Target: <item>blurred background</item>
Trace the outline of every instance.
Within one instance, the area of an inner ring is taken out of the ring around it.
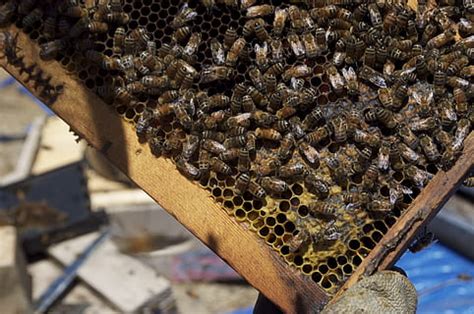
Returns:
[[[22,313],[32,310],[42,313],[252,313],[258,292],[188,232],[159,206],[71,131],[68,126],[6,73],[0,70],[0,224],[0,305],[3,313]],[[419,293],[419,313],[474,313],[474,190],[461,188],[450,200],[429,226],[427,231],[435,233],[435,243],[416,253],[407,252],[396,265],[404,269]]]

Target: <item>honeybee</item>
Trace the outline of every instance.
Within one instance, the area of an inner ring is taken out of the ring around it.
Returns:
[[[204,8],[205,6],[210,13],[211,9],[215,7],[216,3],[216,1],[214,0],[200,0],[200,1],[204,6]]]
[[[66,46],[66,42],[62,39],[57,39],[57,40],[45,43],[41,45],[40,46],[40,57],[44,60],[51,60],[55,58],[58,53],[64,50]]]
[[[398,124],[398,121],[396,120],[394,115],[392,111],[388,109],[382,108],[377,108],[376,112],[377,118],[378,120],[384,124],[387,128],[391,129],[395,128]]]
[[[246,137],[243,135],[240,135],[232,137],[226,139],[224,142],[224,146],[227,148],[240,147],[244,147],[242,146],[246,145]]]
[[[241,9],[246,9],[252,6],[256,3],[256,0],[242,0],[240,1],[241,5]]]
[[[178,92],[175,90],[169,90],[163,93],[162,93],[158,99],[158,103],[160,104],[169,103],[177,99],[179,96]]]
[[[411,165],[406,168],[404,172],[407,178],[413,182],[417,187],[423,187],[432,176],[431,174],[425,171],[420,169],[413,165]]]
[[[107,22],[108,23],[123,25],[128,23],[130,19],[129,15],[127,13],[123,12],[110,12],[112,13],[108,13],[103,17],[103,21]]]
[[[256,107],[254,102],[251,96],[249,95],[245,95],[242,97],[241,104],[242,110],[245,112],[252,112],[256,110]]]
[[[192,128],[192,119],[189,115],[185,109],[181,104],[176,104],[178,105],[174,106],[174,112],[176,117],[179,121],[181,125],[182,125],[184,129],[189,130]]]
[[[342,74],[347,83],[348,94],[354,96],[358,94],[359,90],[359,86],[357,77],[356,73],[352,67],[347,68],[349,69],[343,68],[342,70]]]
[[[328,183],[322,180],[317,178],[317,177],[310,173],[310,174],[306,175],[304,179],[305,186],[307,187],[310,192],[316,195],[321,199],[326,199],[329,195],[330,189]]]
[[[110,10],[114,12],[121,12],[123,10],[122,7],[122,0],[110,0],[109,3]]]
[[[43,12],[42,8],[37,7],[30,12],[28,12],[26,16],[23,18],[22,22],[24,27],[33,28],[36,23],[40,22],[43,17],[44,12]],[[5,15],[7,18],[9,12],[7,11]],[[8,11],[8,7],[7,5],[7,9]]]
[[[250,182],[250,178],[248,174],[246,173],[242,173],[237,177],[235,185],[236,190],[239,194],[243,194],[247,189],[247,186],[248,188]]]
[[[290,20],[291,26],[294,30],[298,31],[302,31],[304,29],[305,25],[301,11],[297,6],[291,5],[288,9],[288,13]]]
[[[383,142],[379,150],[377,161],[377,165],[380,170],[385,171],[389,169],[390,163],[390,146],[387,142]]]
[[[277,131],[275,129],[263,128],[257,128],[255,131],[255,136],[256,134],[257,138],[275,141],[279,141],[282,139],[282,135]]]
[[[226,151],[220,154],[219,154],[218,158],[226,162],[234,160],[238,158],[240,153],[240,149],[236,147],[232,148],[230,148]]]
[[[170,24],[171,28],[178,29],[184,26],[189,22],[193,20],[197,17],[197,13],[192,9],[188,7],[190,6],[186,3],[184,3],[177,14],[174,18]]]
[[[427,231],[426,226],[421,233],[421,234],[417,236],[413,243],[412,242],[408,248],[409,249],[411,253],[415,253],[419,252],[428,247],[435,242],[435,237],[433,233]]]
[[[281,166],[278,172],[278,176],[282,178],[290,178],[298,176],[303,174],[305,170],[305,166],[301,163],[299,162],[295,162],[297,163]]]
[[[277,85],[277,80],[275,75],[265,73],[263,76],[263,89],[262,93],[264,91],[268,93],[272,93],[276,91],[275,90]]]
[[[440,155],[439,151],[436,145],[430,137],[426,135],[422,135],[420,138],[420,145],[423,150],[424,153],[429,161],[433,162],[439,159]]]
[[[176,162],[177,169],[185,176],[190,179],[194,180],[198,180],[201,174],[199,169],[184,159],[180,158]]]
[[[227,128],[235,128],[240,126],[243,127],[247,128],[249,127],[251,122],[250,119],[252,114],[250,113],[241,113],[241,114],[233,116],[227,119],[226,124]]]
[[[266,29],[265,28],[265,22],[261,19],[257,19],[254,29],[256,37],[261,41],[263,42],[269,39],[269,35]]]
[[[141,78],[140,82],[147,88],[165,88],[168,86],[170,81],[168,76],[165,75],[161,76],[150,75],[146,75]]]
[[[159,157],[162,155],[163,147],[163,138],[159,137],[154,137],[149,140],[149,145],[151,153],[157,157]]]
[[[203,70],[201,76],[200,83],[210,83],[215,81],[226,80],[230,80],[233,76],[233,72],[234,74],[233,68],[225,66],[209,66]]]
[[[257,67],[250,67],[250,68],[248,71],[249,76],[251,80],[254,85],[259,91],[263,92],[266,90],[265,87],[265,86],[262,73],[260,71]]]
[[[239,172],[247,172],[249,171],[251,166],[251,162],[249,150],[248,150],[245,148],[240,148],[238,152],[238,163],[237,168]]]
[[[269,103],[268,100],[265,95],[262,94],[262,93],[252,86],[249,86],[247,90],[247,92],[250,96],[254,102],[257,106],[265,107]]]
[[[305,51],[308,58],[313,58],[317,56],[319,52],[318,49],[315,38],[310,32],[309,32],[302,34],[302,39],[304,46]]]
[[[278,7],[275,11],[275,15],[273,23],[273,27],[272,31],[276,36],[280,36],[282,33],[285,27],[286,21],[288,17],[288,11],[285,7],[284,9]]]
[[[216,65],[223,65],[225,62],[225,54],[224,49],[221,43],[215,38],[213,38],[210,43],[210,44],[212,55],[213,60]]]
[[[332,65],[327,68],[326,72],[329,78],[332,87],[337,94],[342,93],[343,90],[345,85],[345,82],[343,78],[335,66]]]
[[[324,119],[324,115],[322,111],[318,108],[314,109],[307,115],[303,121],[303,126],[304,130],[309,130],[313,129],[316,124],[320,122]]]
[[[470,188],[474,187],[474,176],[471,176],[467,178],[463,181],[463,185],[467,187],[472,187]]]
[[[275,75],[275,76],[279,75],[284,71],[284,67],[282,63],[276,63],[274,64],[268,68],[268,70],[264,73],[270,75]]]
[[[258,176],[262,176],[260,177],[271,175],[275,173],[281,165],[281,162],[276,158],[272,156],[261,160],[259,164],[257,166],[255,170]]]
[[[223,161],[219,159],[216,157],[212,157],[210,160],[210,166],[212,171],[226,175],[231,175],[232,173],[232,168]]]
[[[306,133],[305,139],[309,144],[314,145],[315,145],[326,139],[331,136],[332,132],[331,130],[332,129],[327,126],[322,126],[311,132],[307,134]]]
[[[275,63],[276,62],[280,62],[284,60],[284,51],[282,41],[279,39],[272,39],[270,40],[271,56],[271,61]]]
[[[185,160],[189,160],[195,154],[198,149],[200,140],[198,136],[194,135],[187,135],[186,140],[183,145],[182,156]]]
[[[398,143],[397,147],[399,152],[404,159],[409,162],[416,162],[420,157],[418,153],[417,153],[404,143]]]
[[[432,117],[427,117],[429,118],[415,118],[410,121],[409,126],[411,130],[416,132],[421,131],[428,131],[434,129],[437,125],[437,124],[436,120]]]
[[[247,133],[247,142],[246,147],[249,151],[251,154],[255,153],[256,149],[256,135],[252,131]]]
[[[309,76],[311,73],[311,68],[304,64],[302,65],[296,65],[289,68],[283,73],[282,78],[284,81],[288,81],[292,78],[299,78]]]
[[[393,105],[393,99],[391,91],[391,89],[387,88],[381,88],[379,89],[378,90],[378,98],[382,105],[386,108],[391,108]]]
[[[264,198],[266,195],[266,191],[256,182],[254,180],[250,180],[250,181],[247,187],[248,192],[252,194],[254,196],[259,199]]]
[[[188,56],[190,56],[194,55],[197,51],[202,39],[202,34],[200,33],[193,33],[190,37],[188,41],[188,42],[184,48],[183,53]]]
[[[354,132],[353,137],[355,142],[366,144],[372,147],[378,147],[380,144],[380,140],[378,136],[359,129],[355,129]]]
[[[265,41],[262,45],[256,44],[255,45],[255,54],[256,62],[258,66],[261,70],[265,70],[267,69],[269,64],[268,53],[268,46],[266,42]]]
[[[374,3],[368,5],[368,9],[370,20],[373,26],[375,27],[379,27],[383,25],[383,20],[380,12],[377,5]]]
[[[306,142],[300,142],[298,145],[300,155],[301,155],[306,163],[311,167],[317,168],[319,165],[319,160],[320,160],[318,151],[313,147]]]
[[[298,251],[304,244],[310,241],[311,237],[309,233],[306,229],[300,229],[298,233],[299,234],[294,235],[287,243],[288,244],[290,253],[294,253]]]
[[[280,160],[285,161],[283,160],[287,160],[292,156],[294,147],[295,147],[295,142],[294,135],[290,132],[286,134],[285,134],[281,141],[277,154]]]
[[[468,135],[470,131],[471,127],[471,122],[467,119],[463,118],[458,121],[452,145],[452,149],[455,151],[459,151],[463,146],[463,142],[464,140]]]
[[[273,5],[265,4],[261,4],[263,5],[252,6],[248,8],[247,7],[246,17],[248,18],[252,18],[266,16],[272,14],[273,14],[274,10],[275,9]]]
[[[372,189],[377,182],[378,180],[379,173],[377,165],[373,163],[367,169],[362,178],[362,185],[367,189]]]
[[[108,30],[108,24],[106,23],[94,21],[91,21],[87,26],[87,30],[91,33],[106,33]]]
[[[117,27],[117,28],[114,34],[113,41],[113,52],[117,54],[121,54],[122,53],[122,49],[126,35],[125,30],[123,27]]]
[[[265,191],[270,194],[280,194],[288,190],[289,188],[288,184],[284,181],[274,177],[264,177],[259,180],[260,184]]]
[[[470,82],[467,80],[459,77],[453,76],[447,78],[446,83],[450,86],[454,88],[460,88],[466,90],[470,88]]]
[[[309,203],[308,207],[309,211],[315,215],[317,214],[325,216],[336,216],[340,211],[342,207],[341,204],[317,201],[312,201],[314,202]]]
[[[290,46],[295,57],[299,59],[300,58],[304,57],[305,53],[306,53],[305,48],[298,35],[294,33],[290,34],[289,34],[287,39],[288,43]]]
[[[456,33],[454,29],[451,28],[446,30],[442,33],[432,38],[426,43],[426,47],[427,49],[440,48],[444,46],[455,39]]]
[[[393,205],[387,200],[382,200],[374,199],[368,204],[367,209],[368,211],[380,213],[386,213],[391,211],[393,207]]]
[[[345,142],[347,139],[347,124],[344,118],[340,117],[337,117],[330,122],[330,126],[332,129],[334,137],[334,141],[338,143]]]
[[[211,139],[216,141],[220,143],[224,142],[225,138],[225,137],[224,133],[212,130],[206,130],[202,132],[202,138],[207,139]]]
[[[371,68],[365,65],[363,65],[359,73],[359,77],[362,79],[367,81],[375,85],[380,88],[386,88],[387,86],[385,79],[382,74]]]
[[[226,151],[226,147],[222,144],[214,140],[210,139],[203,139],[201,143],[201,148],[210,152],[217,155]]]

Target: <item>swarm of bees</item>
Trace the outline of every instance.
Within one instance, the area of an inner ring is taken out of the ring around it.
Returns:
[[[297,206],[290,206],[286,217],[296,226],[294,232],[281,243],[291,253],[309,257],[304,251],[316,251],[361,235],[350,231],[367,222],[388,216],[404,207],[429,181],[438,169],[449,169],[461,153],[464,141],[471,132],[474,120],[472,101],[474,93],[474,4],[468,0],[418,1],[416,11],[404,1],[297,0],[276,6],[264,0],[220,0],[182,1],[168,26],[172,29],[171,41],[157,43],[144,27],[129,27],[130,16],[124,12],[122,0],[74,1],[48,1],[49,5],[37,6],[35,1],[7,1],[0,9],[0,25],[21,16],[23,27],[33,27],[41,20],[46,42],[41,44],[40,58],[51,61],[71,46],[88,61],[113,74],[113,84],[97,88],[96,92],[111,104],[133,108],[146,99],[147,106],[135,121],[136,133],[141,140],[147,141],[153,154],[172,158],[181,174],[207,187],[210,178],[231,179],[235,195],[267,204],[289,198],[297,184],[306,195]],[[220,36],[209,36],[198,28],[199,9],[210,15],[226,10],[241,16],[238,27],[223,25]],[[113,54],[107,56],[97,49],[96,38],[105,33],[113,35]],[[208,62],[200,63],[197,56],[208,51]],[[237,76],[243,67],[245,80],[237,82]],[[317,100],[323,93],[329,101],[321,103]],[[321,82],[320,88],[312,83],[315,78]],[[471,177],[465,182],[472,186],[474,181]],[[316,73],[316,66],[322,67],[322,73]]]

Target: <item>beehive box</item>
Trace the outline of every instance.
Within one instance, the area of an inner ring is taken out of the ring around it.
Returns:
[[[49,42],[42,22],[33,20],[30,26],[24,26],[26,13],[19,18],[13,17],[16,25],[8,26],[8,34],[17,35],[18,58],[2,59],[2,65],[70,125],[77,134],[103,153],[135,182],[266,296],[287,312],[297,312],[320,308],[332,298],[363,276],[391,266],[417,232],[436,212],[472,166],[474,147],[472,133],[465,141],[464,150],[454,166],[449,171],[443,171],[431,164],[425,169],[436,174],[424,190],[413,187],[413,195],[404,197],[391,212],[381,215],[372,215],[360,210],[357,220],[346,214],[341,219],[348,227],[343,237],[322,245],[310,245],[292,250],[290,243],[298,234],[297,220],[309,217],[309,205],[314,197],[302,179],[290,180],[288,190],[278,195],[268,195],[261,199],[249,193],[238,193],[235,187],[236,175],[225,176],[213,173],[195,184],[181,175],[170,158],[156,158],[145,144],[138,141],[134,127],[149,105],[151,99],[139,97],[133,106],[123,103],[110,108],[104,101],[111,103],[109,86],[117,74],[89,60],[81,48],[79,40],[47,61],[41,60],[39,45]],[[193,61],[197,69],[212,64],[211,38],[216,38],[221,41],[230,26],[240,34],[248,20],[243,11],[220,4],[210,11],[198,1],[189,1],[189,7],[198,14],[193,21],[192,32],[202,33],[201,43]],[[126,31],[141,28],[147,31],[160,48],[165,43],[170,43],[175,30],[171,25],[174,18],[182,8],[185,1],[127,1],[122,2],[122,9],[130,18],[125,27]],[[317,91],[313,101],[323,108],[343,97],[335,92],[326,72],[333,55],[328,52],[319,54],[307,64],[312,74],[305,79],[305,85]],[[254,57],[251,52],[248,60],[237,63],[234,79],[218,84],[192,84],[212,95],[231,91],[235,83],[250,83],[247,63],[253,62]],[[93,50],[109,57],[114,57],[114,29],[94,35],[96,43]],[[316,145],[322,156],[336,153],[343,145],[331,140]],[[162,129],[167,136],[180,127],[176,120]],[[357,186],[361,184],[362,176],[352,176],[350,185]],[[285,69],[297,62],[296,58],[289,57],[284,60]],[[377,191],[382,197],[389,197],[387,189],[382,187]],[[406,181],[402,172],[394,173],[395,180]],[[341,194],[339,189],[335,184],[331,189],[330,194]],[[83,7],[94,7],[95,1],[85,1]],[[273,1],[273,5],[281,5],[281,1]],[[319,172],[329,171],[322,166]]]

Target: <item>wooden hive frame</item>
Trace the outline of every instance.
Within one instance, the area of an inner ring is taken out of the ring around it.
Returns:
[[[13,25],[5,30],[18,35],[18,44],[24,64],[35,65],[44,72],[42,77],[51,77],[48,86],[63,86],[61,90],[52,100],[51,95],[45,94],[42,79],[38,77],[33,78],[21,68],[8,63],[4,57],[0,61],[0,65],[21,83],[34,95],[44,102],[78,134],[92,146],[102,152],[105,156],[174,217],[238,272],[252,285],[287,313],[315,311],[331,300],[330,296],[308,277],[286,264],[282,258],[254,233],[248,231],[248,226],[236,222],[211,198],[209,193],[180,174],[170,160],[153,156],[146,145],[138,143],[134,129],[70,74],[56,61],[45,62],[38,58],[39,47]],[[339,291],[336,297],[363,276],[371,274],[375,271],[390,268],[410,243],[416,234],[438,211],[444,203],[455,190],[474,163],[474,133],[466,139],[462,155],[453,167],[448,171],[440,171],[423,190],[406,211],[389,230]]]

